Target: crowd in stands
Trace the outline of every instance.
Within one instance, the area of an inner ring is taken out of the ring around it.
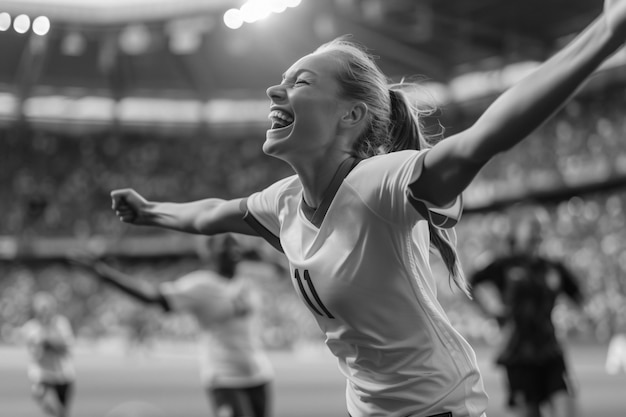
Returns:
[[[28,239],[55,236],[79,237],[102,235],[124,238],[125,234],[159,233],[148,228],[131,228],[120,223],[110,210],[109,190],[132,186],[148,198],[181,201],[212,196],[228,198],[247,195],[291,173],[288,166],[262,154],[263,128],[247,136],[187,135],[178,138],[138,134],[59,135],[38,130],[16,131],[0,130],[0,212],[0,235]],[[500,196],[522,195],[529,192],[603,182],[626,174],[626,93],[617,89],[602,94],[577,98],[531,136],[516,152],[498,157],[485,168],[466,196],[467,206],[478,206]],[[549,254],[564,260],[581,281],[586,298],[584,312],[574,314],[566,304],[556,309],[556,322],[563,333],[606,340],[611,332],[611,315],[606,300],[616,293],[626,294],[626,187],[609,190],[598,190],[539,207],[547,218],[546,241]],[[0,261],[0,342],[11,342],[16,329],[29,317],[30,296],[37,290],[49,290],[59,299],[81,338],[100,338],[115,333],[132,334],[133,328],[167,337],[194,338],[194,324],[184,317],[168,317],[139,313],[133,302],[112,291],[103,290],[98,283],[61,261],[40,261],[14,259]],[[263,277],[259,280],[265,302],[263,329],[267,346],[278,348],[292,347],[303,340],[319,340],[319,333],[305,308],[296,298],[288,277]],[[457,228],[459,255],[467,274],[501,252],[512,220],[505,209],[465,215]],[[472,340],[491,340],[496,326],[483,318],[460,292],[451,290],[442,272],[441,298],[456,326]],[[169,280],[197,266],[191,256],[159,259],[123,259],[125,268],[154,280]],[[580,320],[583,313],[590,321]]]
[[[1,195],[9,197],[1,199],[0,208],[5,215],[0,222],[0,235],[30,233],[46,236],[77,236],[118,233],[124,228],[110,212],[110,190],[122,187],[134,187],[149,198],[183,200],[215,196],[226,198],[246,194],[288,174],[286,165],[263,155],[260,147],[265,133],[260,129],[250,138],[204,136],[167,138],[146,134],[119,134],[101,133],[82,136],[67,136],[32,130],[0,130],[0,154],[8,157],[0,166]]]

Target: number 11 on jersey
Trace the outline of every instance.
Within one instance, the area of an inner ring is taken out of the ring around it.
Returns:
[[[325,316],[331,319],[335,318],[324,305],[317,292],[312,281],[308,270],[303,270],[303,278],[301,278],[300,272],[296,267],[294,274],[294,279],[297,281],[298,287],[304,299],[311,309],[317,314],[321,316]],[[306,283],[313,300],[312,300],[305,288],[303,281],[306,281]]]

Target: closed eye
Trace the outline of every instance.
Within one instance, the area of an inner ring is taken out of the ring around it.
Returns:
[[[313,80],[309,78],[312,78],[308,74],[315,76],[315,73],[308,70],[300,70],[295,74],[291,75],[283,74],[281,85],[285,86],[289,86],[293,87],[294,86],[311,85]]]

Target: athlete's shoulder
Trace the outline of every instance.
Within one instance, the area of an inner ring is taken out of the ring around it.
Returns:
[[[426,151],[408,150],[404,150],[395,152],[373,156],[360,161],[353,171],[358,174],[352,177],[367,177],[370,182],[373,175],[380,177],[396,174],[406,171],[414,171],[417,162]]]
[[[278,180],[265,188],[250,195],[246,200],[247,209],[259,220],[257,216],[264,212],[271,213],[275,213],[278,207],[283,205],[281,202],[297,195],[301,192],[302,186],[300,181],[296,174],[291,176]]]
[[[265,189],[271,189],[275,191],[280,193],[285,192],[292,190],[297,190],[301,188],[301,183],[298,176],[296,174],[286,177],[275,182]]]
[[[367,166],[396,165],[403,162],[416,157],[427,151],[425,150],[404,150],[383,154],[377,155],[364,159],[358,166]]]
[[[410,150],[406,150],[373,156],[360,161],[346,179],[348,183],[357,189],[361,190],[363,189],[374,190],[384,186],[384,184],[403,183],[401,179],[410,177],[419,167],[418,163],[420,156],[424,151]]]

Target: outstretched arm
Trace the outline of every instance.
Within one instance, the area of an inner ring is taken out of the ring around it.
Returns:
[[[496,319],[501,326],[506,315],[506,307],[502,299],[501,293],[498,287],[503,277],[503,273],[500,261],[495,261],[485,267],[474,272],[469,278],[473,299],[481,312],[487,317]]]
[[[534,72],[505,92],[488,108],[472,127],[437,144],[425,157],[423,174],[412,187],[415,194],[435,204],[444,205],[454,200],[469,184],[482,167],[494,156],[513,147],[554,114],[579,88],[594,71],[623,44],[626,37],[626,0],[606,0],[604,13],[593,22],[577,37],[563,49],[544,63]]]
[[[163,310],[167,312],[171,311],[169,304],[164,296],[162,295],[157,286],[144,282],[139,282],[131,276],[119,271],[105,263],[85,256],[74,256],[71,261],[91,271],[98,278],[103,282],[109,285],[143,303],[151,305],[160,306]]]
[[[584,303],[584,297],[582,292],[577,278],[572,271],[561,262],[556,262],[554,265],[560,275],[562,279],[562,291],[569,297],[572,302],[580,308]]]
[[[155,226],[189,233],[210,235],[229,232],[251,235],[258,235],[243,219],[242,199],[228,200],[213,198],[183,203],[161,202],[148,201],[132,189],[121,189],[112,191],[112,208],[123,222],[139,225]]]

